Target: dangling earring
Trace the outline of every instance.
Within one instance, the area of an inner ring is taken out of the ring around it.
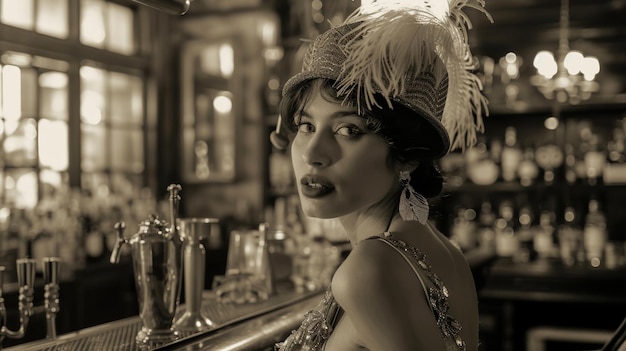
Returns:
[[[400,172],[400,183],[403,188],[399,204],[399,212],[403,220],[408,221],[414,221],[416,220],[422,224],[425,224],[429,215],[429,205],[427,199],[422,195],[416,192],[410,184],[411,177],[410,176],[410,171],[404,170]]]

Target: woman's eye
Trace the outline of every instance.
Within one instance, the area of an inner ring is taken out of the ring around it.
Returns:
[[[349,125],[351,126],[343,126],[337,129],[336,133],[337,135],[346,136],[356,136],[364,134],[363,130],[360,128],[354,125]]]
[[[314,132],[314,128],[312,124],[310,123],[302,122],[297,125],[297,131],[300,132],[305,133],[309,133]]]

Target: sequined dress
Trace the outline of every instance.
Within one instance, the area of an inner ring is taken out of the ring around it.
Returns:
[[[436,274],[432,271],[430,266],[427,262],[426,257],[421,251],[401,240],[390,238],[387,232],[383,237],[373,237],[367,240],[376,239],[381,240],[395,249],[409,264],[418,277],[428,301],[436,322],[446,346],[446,351],[466,351],[466,346],[460,335],[461,327],[460,323],[448,313],[449,308],[448,301],[448,290]],[[303,321],[299,328],[293,331],[283,342],[276,344],[275,351],[323,351],[326,343],[338,321],[342,312],[341,308],[335,300],[329,288],[320,303],[312,310],[306,313]]]

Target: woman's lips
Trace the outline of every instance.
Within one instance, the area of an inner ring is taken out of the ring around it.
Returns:
[[[314,198],[321,197],[329,194],[333,192],[335,188],[331,182],[325,178],[317,176],[312,176],[308,175],[300,178],[301,188],[301,194],[307,197]]]

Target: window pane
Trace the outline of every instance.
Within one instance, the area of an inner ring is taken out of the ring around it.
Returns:
[[[40,97],[40,117],[51,118],[64,120],[68,120],[68,78],[67,74],[60,72],[46,72],[39,75]]]
[[[107,49],[123,54],[130,55],[135,53],[134,21],[133,12],[130,8],[109,2],[107,17],[108,21],[107,30]]]
[[[15,121],[19,120],[22,114],[21,105],[22,86],[21,70],[19,67],[12,65],[4,65],[2,68],[2,81],[1,85],[2,89],[2,116],[8,121]]]
[[[93,194],[97,194],[99,191],[98,189],[109,189],[109,177],[106,173],[88,172],[83,172],[81,178],[81,188],[89,191]]]
[[[5,179],[4,166],[3,163],[1,168],[0,166],[0,184],[5,184]],[[5,199],[6,199],[5,191],[4,187],[0,186],[0,198]],[[3,211],[0,207],[0,221],[3,217]],[[2,207],[7,206],[6,200],[5,203],[2,204]]]
[[[113,170],[135,173],[142,173],[144,163],[143,156],[143,147],[142,130],[140,129],[130,130],[124,129],[111,129],[111,166]]]
[[[21,110],[22,108],[21,117],[36,117],[36,107],[38,83],[37,80],[37,72],[32,68],[22,68],[21,73],[21,80],[22,78],[21,87]]]
[[[80,41],[84,44],[99,48],[103,48],[105,43],[106,36],[105,23],[105,3],[101,0],[82,0],[80,4],[81,5],[80,18],[81,27],[80,28]]]
[[[111,176],[111,185],[112,191],[119,194],[123,194],[127,196],[135,196],[134,201],[139,201],[146,195],[142,194],[140,190],[143,186],[143,180],[141,174],[136,174],[116,173],[114,172]],[[143,213],[151,213],[151,211],[146,210],[146,211],[139,215],[146,216]]]
[[[69,165],[68,136],[68,128],[66,123],[62,121],[53,121],[44,119],[39,122],[39,160],[41,165],[59,171],[67,170]]]
[[[38,188],[38,184],[37,175],[33,169],[27,168],[29,169],[11,169],[6,171],[5,187],[7,198],[7,202],[15,204],[15,208],[32,208],[37,204]]]
[[[107,102],[106,99],[106,71],[101,69],[89,66],[83,66],[80,68],[81,84],[81,121],[90,124],[95,125],[99,124],[105,120],[106,113],[105,108]]]
[[[82,152],[81,167],[83,171],[103,170],[107,167],[106,154],[106,148],[104,147],[106,144],[106,130],[102,125],[96,126],[84,124],[81,127],[82,132],[81,139]]]
[[[110,114],[111,122],[115,125],[127,124],[141,125],[143,121],[143,86],[141,78],[139,77],[117,72],[110,72],[110,90],[111,94],[110,99],[111,116]]]
[[[63,173],[49,170],[42,170],[40,173],[41,193],[41,197],[54,197],[58,192],[69,188],[69,182],[67,173]]]
[[[224,44],[217,44],[206,46],[202,51],[199,57],[195,63],[197,71],[204,73],[210,76],[214,76],[228,78],[232,75],[234,67],[234,53],[232,45],[226,43]]]
[[[1,0],[2,4],[0,11],[0,20],[5,24],[25,29],[32,30],[33,28],[34,0]]]
[[[8,166],[36,166],[37,162],[36,156],[36,140],[37,136],[36,123],[34,119],[27,119],[18,121],[6,121],[4,126],[5,134],[5,139],[3,145],[5,156],[5,161]]]
[[[41,33],[60,38],[67,38],[68,34],[68,0],[39,0],[37,12],[36,26],[36,30]]]

